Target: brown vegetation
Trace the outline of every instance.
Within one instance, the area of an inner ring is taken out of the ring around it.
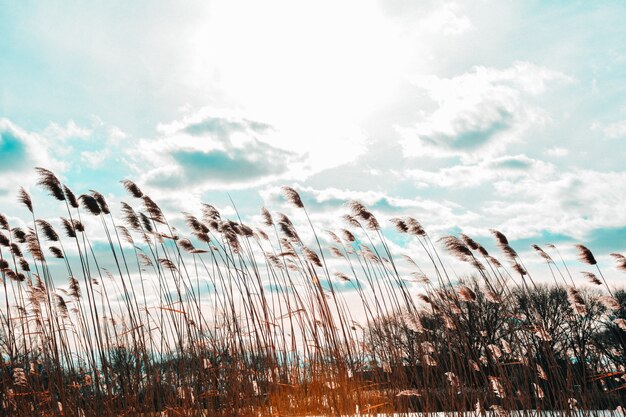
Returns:
[[[345,229],[328,233],[330,247],[318,235],[298,191],[285,186],[285,196],[307,222],[307,230],[299,231],[288,216],[263,209],[260,228],[223,218],[213,206],[204,203],[201,213],[184,213],[188,234],[175,229],[155,201],[129,180],[122,181],[134,204],[121,203],[121,223],[102,194],[94,191],[77,196],[50,171],[39,168],[40,182],[64,211],[61,220],[40,219],[30,195],[22,188],[18,199],[30,213],[25,227],[14,226],[0,214],[0,272],[3,282],[0,334],[0,416],[70,416],[329,415],[418,411],[494,411],[501,416],[518,409],[558,410],[566,414],[575,409],[615,409],[624,399],[626,355],[626,293],[610,288],[591,250],[578,244],[579,259],[596,270],[582,272],[592,287],[576,285],[566,264],[554,262],[555,247],[532,247],[548,266],[554,285],[538,284],[501,231],[492,231],[506,262],[501,262],[470,236],[448,236],[435,242],[415,218],[391,219],[397,232],[415,240],[430,263],[427,276],[412,257],[393,255],[377,218],[360,202],[349,202]],[[466,278],[454,275],[437,248],[438,244],[474,272]],[[612,254],[624,271],[624,256]],[[95,219],[100,223],[94,231],[86,228]]]

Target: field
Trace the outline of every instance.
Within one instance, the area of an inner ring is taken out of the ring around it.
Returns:
[[[122,181],[130,200],[113,209],[96,190],[77,196],[49,170],[38,168],[39,185],[51,195],[47,202],[35,202],[23,188],[18,195],[24,214],[18,225],[0,215],[0,266],[3,281],[0,338],[0,416],[272,416],[468,412],[484,415],[532,415],[537,410],[556,415],[586,415],[585,410],[611,410],[623,414],[626,354],[626,293],[605,280],[602,269],[615,267],[626,272],[626,257],[612,253],[616,265],[600,265],[588,247],[577,245],[580,261],[576,269],[564,262],[556,246],[532,247],[551,273],[549,277],[535,277],[502,233],[491,231],[498,248],[496,255],[467,235],[434,238],[413,218],[379,219],[357,201],[346,202],[345,228],[334,231],[317,230],[296,190],[284,186],[285,200],[299,211],[298,221],[263,208],[260,225],[244,224],[240,219],[226,219],[212,206],[204,203],[202,213],[185,213],[186,230],[175,229],[157,203],[130,180]],[[428,265],[421,265],[409,254],[394,254],[379,222],[392,223],[396,233],[417,243]],[[38,218],[38,203],[59,208],[55,219]],[[448,265],[460,261],[470,273],[456,275]]]

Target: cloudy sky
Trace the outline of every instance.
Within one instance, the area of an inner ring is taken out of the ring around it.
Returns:
[[[417,216],[433,234],[464,231],[478,238],[487,236],[489,227],[501,229],[519,248],[532,243],[585,243],[602,254],[626,248],[626,3],[619,1],[406,1],[226,1],[198,2],[111,1],[107,2],[0,2],[0,211],[22,217],[24,210],[15,204],[19,185],[35,192],[34,166],[50,167],[77,193],[97,188],[115,202],[125,197],[119,180],[130,177],[170,211],[193,211],[202,200],[233,214],[230,197],[244,217],[256,216],[263,204],[274,210],[287,210],[278,190],[285,183],[297,188],[318,222],[330,222],[343,212],[346,199],[360,199],[383,219],[403,215]]]

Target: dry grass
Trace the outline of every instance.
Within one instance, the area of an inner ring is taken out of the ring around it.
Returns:
[[[626,294],[609,287],[591,250],[578,244],[579,259],[596,270],[582,272],[592,287],[577,285],[555,247],[532,247],[548,265],[554,285],[538,285],[502,232],[492,231],[505,262],[500,261],[469,236],[447,236],[435,242],[415,218],[391,219],[397,232],[415,240],[430,263],[428,277],[411,257],[392,255],[378,220],[361,202],[349,202],[345,229],[328,233],[330,245],[323,244],[298,192],[285,186],[285,196],[307,222],[302,233],[286,215],[262,210],[263,225],[256,227],[222,217],[214,207],[205,204],[201,213],[184,213],[188,230],[184,233],[172,227],[158,205],[132,181],[122,181],[133,201],[121,205],[121,220],[113,215],[103,195],[93,190],[78,197],[50,171],[39,168],[40,184],[57,201],[63,216],[59,221],[40,219],[29,193],[21,189],[18,200],[27,210],[26,227],[16,227],[0,216],[0,268],[3,281],[1,327],[0,416],[71,416],[330,415],[424,411],[491,411],[503,416],[514,410],[555,410],[568,415],[572,410],[614,409],[624,401],[626,350]],[[465,278],[453,275],[438,247],[443,247],[452,257],[467,264],[473,275]],[[623,271],[624,256],[612,254]],[[305,233],[313,237],[305,242],[300,239]]]

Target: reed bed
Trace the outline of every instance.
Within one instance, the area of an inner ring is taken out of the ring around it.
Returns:
[[[496,256],[468,235],[433,238],[414,217],[390,219],[395,231],[415,241],[421,252],[412,256],[394,254],[377,218],[360,201],[347,202],[344,228],[333,231],[317,231],[298,192],[284,186],[285,200],[297,210],[297,219],[262,209],[262,224],[252,225],[223,217],[215,207],[204,203],[200,213],[184,213],[186,229],[175,228],[155,201],[129,180],[121,181],[130,198],[113,211],[102,194],[92,190],[78,196],[49,170],[38,168],[39,184],[52,198],[44,204],[57,204],[60,218],[40,219],[31,197],[23,188],[18,194],[25,216],[18,226],[0,214],[0,274],[2,278],[0,329],[0,416],[276,416],[464,412],[483,415],[532,415],[545,411],[555,415],[587,415],[586,410],[622,410],[626,380],[626,292],[610,286],[591,250],[578,244],[582,273],[565,264],[556,246],[532,246],[538,257],[546,263],[550,276],[535,279],[502,232],[492,230],[498,248]],[[451,257],[471,271],[461,276],[452,272]],[[626,257],[612,253],[618,268],[626,272]],[[429,259],[423,266],[414,259]]]

